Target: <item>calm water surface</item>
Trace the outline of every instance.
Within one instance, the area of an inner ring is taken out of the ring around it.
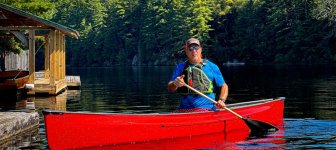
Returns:
[[[146,143],[129,147],[113,147],[117,149],[122,148],[127,148],[147,149],[159,146],[166,146],[161,149],[173,149],[173,143],[188,143],[187,145],[193,145],[201,140],[209,141],[209,143],[196,147],[202,149],[223,149],[227,148],[242,149],[263,149],[267,148],[282,149],[336,149],[336,66],[329,65],[309,66],[250,66],[222,66],[221,70],[230,89],[228,103],[232,103],[278,97],[286,97],[284,114],[285,120],[284,126],[285,130],[262,138],[249,138],[241,141],[217,140],[212,137],[223,137],[223,135],[213,135],[191,138],[158,142]],[[167,93],[167,85],[174,67],[115,67],[111,68],[72,68],[67,71],[67,75],[79,75],[81,78],[82,86],[80,91],[70,90],[56,97],[39,97],[21,100],[16,102],[14,108],[21,109],[27,101],[34,101],[35,107],[39,112],[44,109],[50,109],[72,111],[107,112],[130,113],[140,113],[169,112],[175,109],[178,104],[178,95]],[[43,119],[41,114],[41,122],[38,135],[30,135],[29,140],[25,140],[17,141],[14,147],[24,149],[30,148],[41,149],[47,149]],[[194,147],[183,147],[183,144],[179,144],[179,148],[183,149],[196,148]]]

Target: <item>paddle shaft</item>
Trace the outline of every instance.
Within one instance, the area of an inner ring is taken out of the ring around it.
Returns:
[[[202,96],[208,100],[214,103],[214,104],[218,104],[219,103],[206,95],[202,93],[190,86],[185,83],[184,82],[184,86],[185,86],[196,93]],[[238,117],[242,119],[243,119],[243,117],[230,109],[224,106],[222,107]]]

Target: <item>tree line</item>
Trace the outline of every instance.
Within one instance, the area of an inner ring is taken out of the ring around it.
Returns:
[[[81,36],[79,40],[68,38],[66,43],[67,53],[67,64],[73,66],[102,66],[125,65],[172,65],[185,58],[184,52],[185,42],[189,37],[196,37],[201,41],[204,51],[202,56],[216,62],[224,62],[233,60],[261,64],[270,63],[311,64],[336,62],[335,33],[335,22],[336,10],[332,9],[336,6],[336,1],[314,0],[183,0],[59,0],[0,0],[0,2],[8,4],[69,27],[79,31]]]

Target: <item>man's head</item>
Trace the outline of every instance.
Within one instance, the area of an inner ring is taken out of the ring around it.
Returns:
[[[201,54],[202,56],[201,52],[202,54],[202,48],[200,43],[198,39],[192,38],[190,38],[186,43],[186,47],[185,51],[189,60],[190,63],[194,64],[198,63],[202,61]]]

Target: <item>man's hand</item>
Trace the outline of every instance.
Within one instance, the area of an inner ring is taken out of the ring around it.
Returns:
[[[183,79],[184,77],[184,75],[182,75],[178,77],[173,81],[170,81],[168,84],[168,90],[169,92],[173,92],[177,90],[178,87],[182,87],[184,84],[185,83]]]
[[[182,87],[184,84],[185,83],[183,79],[184,77],[184,75],[182,75],[178,77],[173,81],[173,84],[177,87]]]
[[[225,105],[224,101],[220,99],[220,100],[217,101],[216,107],[219,108],[225,108]]]

